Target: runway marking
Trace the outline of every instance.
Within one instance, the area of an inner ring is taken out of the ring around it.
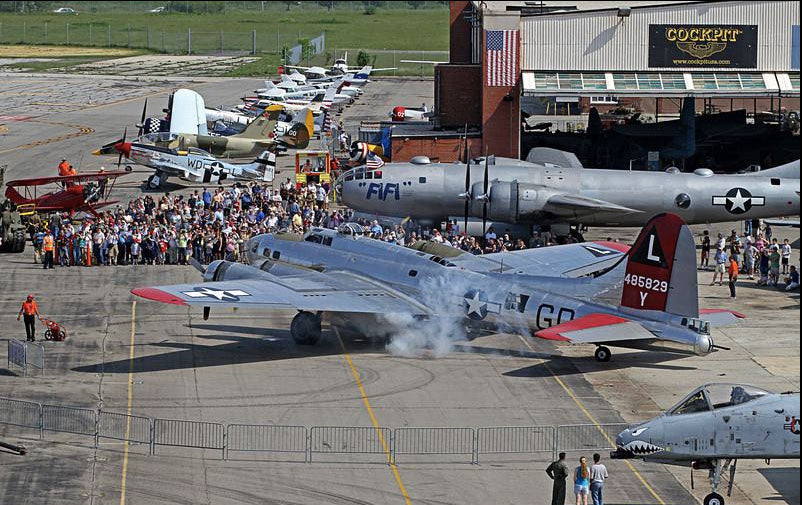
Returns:
[[[540,360],[542,364],[548,371],[552,377],[562,388],[569,396],[578,407],[597,429],[601,434],[611,445],[615,446],[615,441],[611,439],[603,429],[601,425],[582,403],[579,399],[563,381],[556,375],[546,361]],[[666,503],[657,493],[634,466],[627,460],[622,460],[628,467],[651,495],[655,498],[660,505],[666,505]],[[532,352],[537,353],[537,352],[526,339],[519,335],[518,337]]]
[[[135,326],[136,300],[133,300],[131,310],[131,323],[129,361],[128,386],[127,389],[127,417],[125,438],[128,440],[130,435],[132,403],[133,369],[133,362],[135,350]],[[120,505],[125,505],[126,489],[127,473],[129,454],[129,444],[125,442],[124,449],[121,482],[121,490]]]
[[[0,150],[0,154],[4,154],[10,152],[21,149],[25,149],[37,147],[59,141],[78,137],[94,133],[94,129],[90,127],[78,124],[65,123],[35,119],[31,119],[28,121],[59,126],[65,126],[79,130],[72,133],[44,139],[31,142],[6,149]]]
[[[377,420],[358,372],[352,361],[350,356],[338,331],[334,328],[334,332],[341,346],[343,355],[355,380],[364,404],[377,435],[383,451],[387,458],[390,467],[400,491],[406,505],[412,505],[412,502],[403,482],[397,467],[393,461],[389,446],[382,433],[381,428]]]

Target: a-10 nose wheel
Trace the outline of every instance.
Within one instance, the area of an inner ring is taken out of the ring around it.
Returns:
[[[320,338],[322,333],[321,326],[321,319],[319,315],[309,312],[301,311],[292,320],[290,328],[291,335],[294,341],[300,345],[313,345],[317,343]]]
[[[723,497],[717,493],[709,493],[704,499],[704,505],[725,505],[725,501]]]
[[[612,354],[609,348],[602,346],[598,346],[595,351],[594,355],[598,362],[606,362],[610,361]]]

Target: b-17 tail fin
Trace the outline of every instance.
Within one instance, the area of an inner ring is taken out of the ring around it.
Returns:
[[[635,309],[661,311],[676,315],[695,318],[699,316],[696,263],[695,258],[695,244],[689,228],[678,215],[664,212],[654,217],[645,225],[628,255],[621,302],[621,306]]]

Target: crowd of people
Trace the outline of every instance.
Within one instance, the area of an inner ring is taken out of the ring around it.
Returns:
[[[795,265],[791,265],[792,248],[787,238],[781,244],[776,237],[772,237],[772,231],[770,225],[757,230],[756,236],[745,231],[741,236],[734,230],[726,237],[720,233],[714,243],[708,231],[704,231],[701,240],[700,269],[710,269],[712,261],[713,277],[710,285],[722,285],[726,273],[731,297],[736,298],[735,287],[739,274],[746,274],[750,280],[756,280],[756,285],[778,287],[782,278],[785,291],[791,291],[799,288],[799,273]]]

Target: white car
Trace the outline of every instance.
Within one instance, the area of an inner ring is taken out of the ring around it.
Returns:
[[[64,14],[77,14],[79,13],[75,10],[71,8],[66,7],[62,7],[52,11],[53,13]]]
[[[157,7],[148,11],[148,12],[153,13],[160,13],[165,11],[167,7],[163,6],[158,6],[160,7]]]

